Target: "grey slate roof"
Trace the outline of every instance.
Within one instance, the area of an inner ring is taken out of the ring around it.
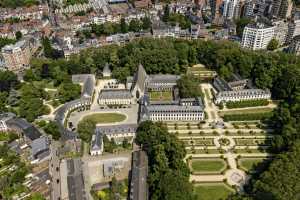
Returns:
[[[84,186],[84,182],[83,177],[81,160],[79,159],[69,159],[71,160],[67,160],[67,167],[68,171],[67,180],[68,188],[69,200],[85,200],[86,198]]]
[[[95,134],[91,143],[91,149],[97,151],[102,149],[102,136],[101,132],[96,130]]]
[[[37,155],[45,151],[48,151],[49,149],[49,139],[46,137],[41,137],[35,140],[31,143],[32,153],[33,157],[35,157],[35,159]]]
[[[99,95],[99,99],[128,99],[132,98],[132,95],[129,90],[123,90],[120,89],[116,90],[101,90],[101,93]]]
[[[82,97],[87,98],[91,98],[93,94],[95,84],[95,80],[94,76],[88,76],[84,83],[82,93]]]
[[[30,123],[28,122],[24,119],[17,118],[13,118],[6,121],[7,126],[11,128],[16,128],[21,130],[26,137],[33,141],[33,140],[38,139],[41,135],[41,134],[36,127],[35,127]]]
[[[133,84],[131,90],[132,90],[137,87],[143,92],[145,91],[145,86],[147,78],[147,74],[143,66],[140,64],[138,67],[137,71],[134,76],[133,79]]]
[[[130,187],[130,200],[147,200],[148,198],[148,186],[147,182],[148,170],[148,158],[145,152],[143,151],[135,151],[134,153],[133,151],[132,166],[131,180]]]
[[[137,124],[118,124],[118,125],[98,126],[96,128],[96,132],[100,132],[104,135],[117,134],[128,133],[135,132],[137,128]]]
[[[218,92],[226,91],[230,91],[232,90],[226,81],[220,78],[221,77],[216,77],[213,81],[213,85]]]
[[[178,82],[176,81],[180,79],[180,76],[179,75],[163,74],[159,74],[155,75],[150,75],[149,77],[149,81],[147,81],[151,84],[152,83],[171,83],[175,84]]]

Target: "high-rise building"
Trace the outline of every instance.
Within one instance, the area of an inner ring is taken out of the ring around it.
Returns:
[[[218,18],[220,14],[221,7],[223,2],[223,0],[211,0],[209,1],[211,9],[212,19]]]
[[[244,3],[243,16],[245,17],[249,17],[247,18],[253,17],[254,13],[254,11],[255,5],[253,0],[246,0],[245,5]]]
[[[237,15],[234,13],[238,12],[239,6],[239,0],[224,0],[223,7],[223,16],[227,19],[231,19],[235,18],[233,17]]]
[[[6,46],[2,48],[2,56],[4,60],[6,68],[10,71],[16,72],[20,72],[29,67],[30,60],[31,54],[28,44],[25,40],[23,40],[16,43],[17,44],[10,45],[6,45]]]
[[[285,44],[290,44],[290,43],[295,36],[300,35],[300,17],[298,17],[297,15],[293,18],[295,19],[290,20],[290,22],[288,24],[288,33],[286,39]]]
[[[250,24],[245,27],[243,34],[241,45],[244,48],[248,48],[254,50],[262,49],[266,49],[268,44],[274,36],[274,33],[275,27],[260,23],[255,23],[257,24]]]
[[[271,10],[272,17],[281,18],[287,18],[291,17],[293,7],[293,3],[292,0],[274,0],[272,4],[272,12]]]
[[[300,55],[300,35],[296,36],[295,36],[291,42],[288,49],[288,52],[291,53],[298,55]]]
[[[285,43],[288,33],[288,23],[284,20],[276,20],[278,21],[274,21],[273,24],[275,26],[274,37],[279,43],[281,45],[283,45]]]

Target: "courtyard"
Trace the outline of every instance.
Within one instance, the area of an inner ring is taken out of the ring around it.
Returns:
[[[87,120],[91,121],[96,124],[103,124],[112,123],[121,122],[125,120],[126,119],[126,115],[117,113],[95,113],[97,114],[93,114],[83,117],[82,121]]]

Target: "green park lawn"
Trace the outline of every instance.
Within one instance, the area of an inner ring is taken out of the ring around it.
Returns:
[[[89,120],[95,123],[96,124],[101,124],[119,122],[124,121],[126,118],[126,116],[122,114],[114,113],[95,113],[97,114],[92,114],[84,117],[82,120],[82,121]]]
[[[191,167],[193,171],[202,173],[207,172],[221,172],[221,170],[225,168],[226,163],[221,159],[192,159],[191,163]]]
[[[168,101],[172,100],[173,97],[172,92],[172,91],[153,91],[149,93],[150,95],[150,100],[155,101]]]
[[[253,167],[262,162],[263,162],[264,158],[243,158],[239,160],[239,164],[244,170],[249,171],[252,169],[253,169]]]
[[[234,193],[234,190],[228,186],[223,183],[216,183],[214,184],[201,184],[194,186],[195,191],[199,200],[216,200],[227,199],[227,198],[230,194]]]

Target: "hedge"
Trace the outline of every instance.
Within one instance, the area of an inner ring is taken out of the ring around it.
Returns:
[[[224,120],[225,121],[243,121],[260,120],[264,120],[268,118],[272,117],[273,113],[271,112],[267,112],[263,113],[257,113],[241,114],[225,114],[223,118]]]
[[[265,106],[269,104],[269,101],[266,99],[263,99],[259,100],[246,100],[242,101],[234,102],[233,101],[229,102],[226,103],[226,107],[229,109],[236,108],[253,107],[260,106]]]

